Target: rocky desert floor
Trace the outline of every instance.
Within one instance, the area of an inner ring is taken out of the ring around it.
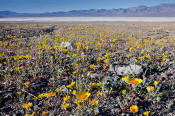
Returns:
[[[70,23],[20,23],[0,24],[0,115],[5,116],[72,116],[91,116],[95,115],[102,116],[140,116],[144,115],[157,116],[175,116],[175,23],[168,23],[114,22],[99,22],[83,23],[78,22]]]

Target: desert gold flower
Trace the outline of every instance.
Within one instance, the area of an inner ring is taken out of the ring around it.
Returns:
[[[66,96],[62,99],[65,101],[69,100],[70,98],[70,96]]]
[[[98,100],[94,99],[95,100],[91,100],[89,101],[91,105],[98,105]]]
[[[91,93],[83,91],[80,91],[77,95],[76,93],[76,97],[78,100],[82,100],[83,101],[88,99],[91,94]]]
[[[150,55],[148,54],[144,56],[146,57],[145,58],[149,59],[150,57]]]
[[[104,58],[98,57],[97,60],[100,61]]]
[[[25,55],[25,58],[30,59],[33,57],[30,55]]]
[[[126,81],[128,81],[130,79],[127,75],[126,77],[122,77],[121,80]]]
[[[154,84],[155,86],[159,84],[159,81],[154,81]]]
[[[86,71],[88,70],[85,68],[83,68],[84,73]]]
[[[57,92],[59,92],[64,88],[60,87],[61,88],[57,89]]]
[[[138,78],[133,78],[135,79],[129,79],[127,83],[130,84],[135,84],[136,85],[142,83],[143,80]]]
[[[22,67],[16,67],[15,70],[19,70],[24,68],[24,66],[20,66]],[[4,61],[4,63],[5,63],[5,62]]]
[[[91,72],[87,72],[89,73],[86,75],[90,76],[91,74]]]
[[[77,109],[79,109],[80,111],[81,107],[81,101],[77,100],[75,100],[74,103],[77,104]]]
[[[44,95],[46,94],[42,93],[37,96],[40,98],[42,98],[46,96]]]
[[[142,60],[146,57],[144,56],[139,57],[140,60]]]
[[[81,103],[81,101],[77,100],[75,100],[74,103],[78,105],[82,104]]]
[[[81,55],[81,58],[86,58],[88,56],[86,55]]]
[[[162,57],[167,58],[168,56],[163,55],[165,56]]]
[[[76,57],[77,55],[78,54],[73,54],[72,57]]]
[[[134,47],[131,47],[130,50],[131,51],[135,49]]]
[[[100,95],[101,97],[102,93],[101,91],[97,91],[97,95]]]
[[[95,66],[96,65],[92,64],[89,66],[90,68],[95,70]]]
[[[30,114],[26,114],[23,116],[33,116]]]
[[[137,105],[133,105],[130,107],[130,111],[134,113],[138,112],[138,106]]]
[[[109,57],[111,54],[107,52],[105,56],[104,54],[105,57]]]
[[[101,87],[102,85],[102,83],[90,83],[89,86],[92,87]]]
[[[75,96],[77,91],[75,89],[74,91],[73,89],[73,93]]]
[[[122,90],[122,93],[126,93],[126,90]]]
[[[122,80],[129,84],[135,84],[136,85],[142,83],[143,80],[138,78],[131,78],[127,76],[120,79],[122,79]]]
[[[43,111],[42,114],[44,115],[48,114],[48,111]]]
[[[111,61],[109,59],[105,59],[104,61],[105,63],[109,63]]]
[[[30,84],[30,82],[25,82],[24,84],[25,86],[29,86]]]
[[[150,111],[145,111],[144,114],[146,116],[148,116],[150,113]]]
[[[73,74],[76,74],[79,70],[78,69],[74,71]]]
[[[21,95],[22,92],[17,92],[18,95]]]
[[[147,91],[150,92],[154,90],[154,86],[147,86]]]
[[[35,101],[39,99],[36,97],[32,99]]]
[[[56,96],[56,93],[52,92],[48,92],[50,93],[46,93],[45,96],[45,97],[49,97]]]
[[[32,103],[30,101],[29,103],[23,104],[22,107],[26,109],[30,108],[32,105]]]
[[[74,87],[73,86],[75,85],[75,81],[72,81],[74,82],[70,82],[72,83],[66,86],[68,88]]]
[[[132,55],[130,54],[126,54],[127,57],[130,57]]]
[[[69,107],[71,105],[68,103],[64,103],[66,104],[62,104],[61,107],[63,109],[65,109]]]

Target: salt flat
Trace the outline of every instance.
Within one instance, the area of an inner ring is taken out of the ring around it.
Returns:
[[[175,17],[18,17],[16,18],[0,18],[0,22],[2,23],[3,22],[175,22]]]

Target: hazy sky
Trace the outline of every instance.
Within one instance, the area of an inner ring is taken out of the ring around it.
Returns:
[[[5,10],[19,12],[23,13],[27,12],[27,13],[31,12],[32,13],[49,12],[64,11],[75,10],[94,9],[98,9],[105,8],[103,9],[121,8],[125,8],[132,7],[140,5],[145,5],[150,6],[157,5],[163,3],[175,3],[175,0],[0,0],[0,11],[4,11]]]

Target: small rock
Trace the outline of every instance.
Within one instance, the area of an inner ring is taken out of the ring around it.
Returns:
[[[161,73],[161,77],[167,78],[168,77],[166,73]]]
[[[71,43],[69,42],[62,42],[61,44],[61,48],[67,48],[71,47]]]
[[[116,71],[118,75],[123,76],[125,76],[129,74],[135,74],[139,75],[140,74],[144,71],[143,70],[142,66],[138,65],[134,65],[130,64],[131,65],[121,65],[117,67],[116,66]]]
[[[111,73],[115,73],[116,71],[115,70],[115,66],[116,65],[112,64],[109,66],[109,70]]]
[[[104,83],[110,83],[114,81],[114,77],[110,76],[108,76],[104,78]]]
[[[91,74],[91,78],[96,79],[100,79],[100,75],[96,73],[92,73],[94,74]]]

